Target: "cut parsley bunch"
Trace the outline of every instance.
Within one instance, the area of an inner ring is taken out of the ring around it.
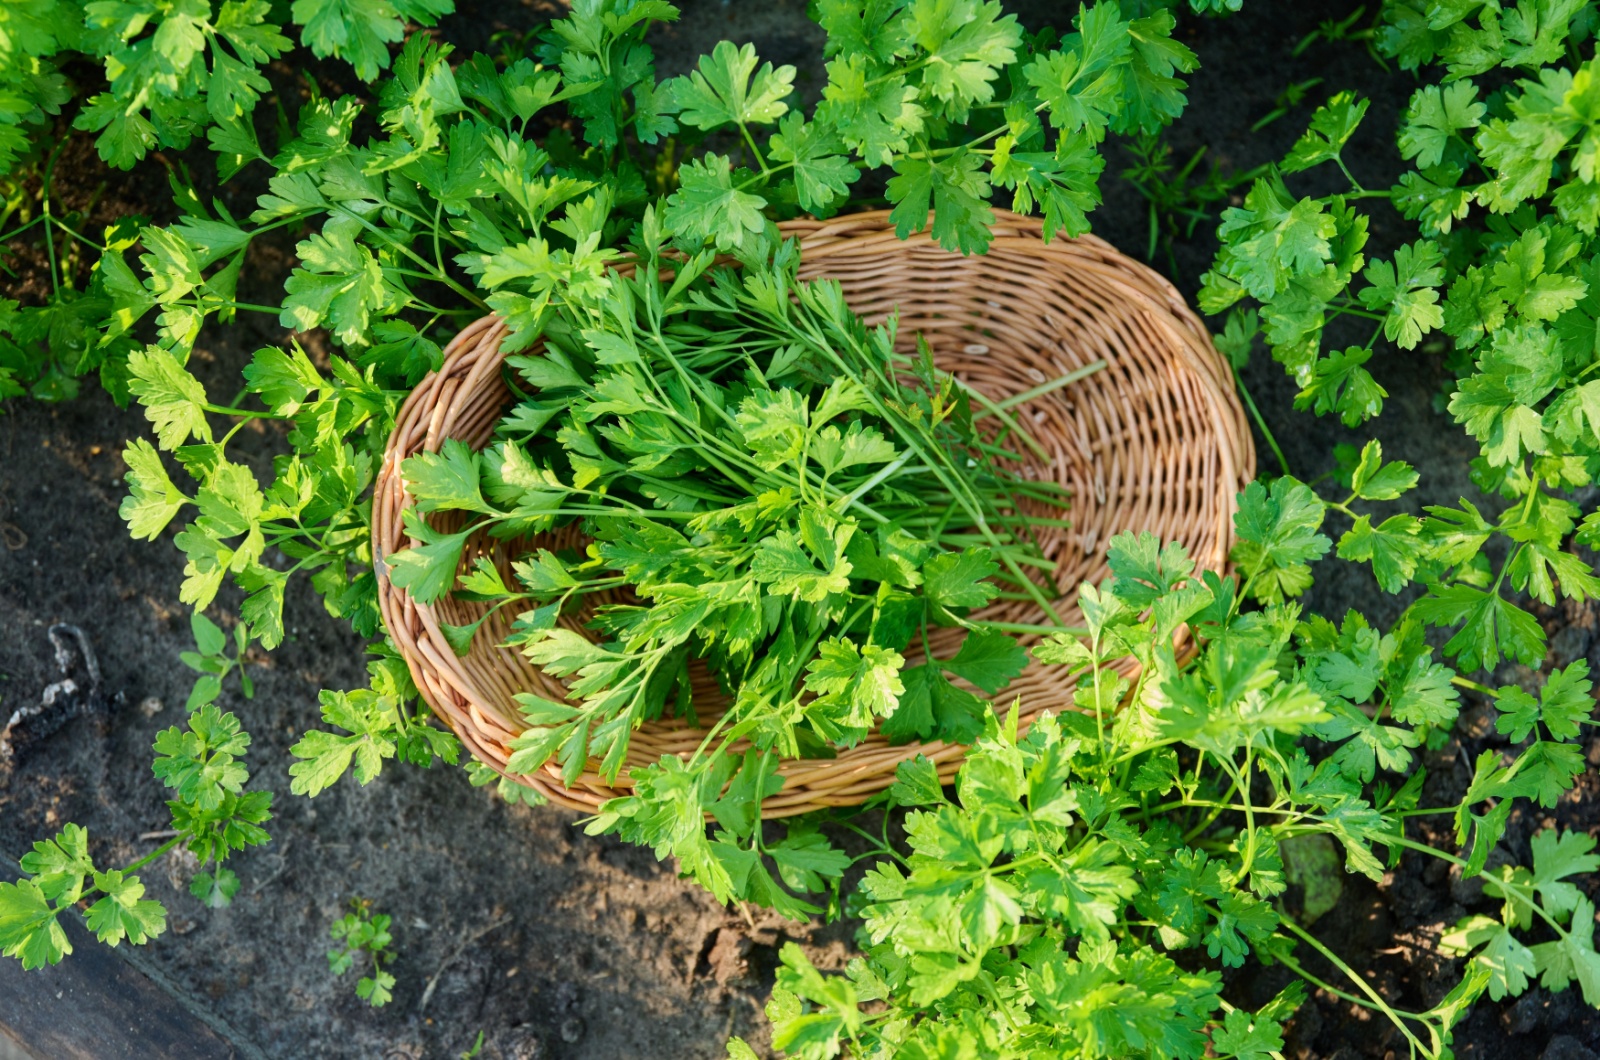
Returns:
[[[1030,542],[1030,526],[1062,522],[1060,488],[1018,478],[1016,452],[992,444],[965,388],[934,367],[925,344],[915,356],[896,354],[894,325],[868,329],[848,307],[837,283],[798,283],[799,245],[791,240],[733,267],[717,266],[710,250],[685,260],[667,256],[669,234],[648,211],[632,273],[565,291],[537,354],[510,359],[529,393],[499,425],[500,440],[479,454],[458,443],[407,460],[403,473],[416,506],[407,523],[418,545],[385,558],[392,581],[428,604],[456,588],[463,546],[479,530],[516,540],[576,522],[594,541],[581,556],[534,548],[512,565],[511,580],[485,558],[458,581],[470,597],[523,609],[508,640],[553,676],[573,678],[571,702],[519,696],[532,727],[515,741],[510,768],[528,773],[557,758],[569,784],[596,758],[611,779],[623,770],[630,734],[641,722],[670,713],[696,718],[709,728],[702,754],[634,772],[639,794],[606,807],[599,826],[672,849],[723,898],[733,894],[716,859],[696,859],[698,826],[672,841],[659,830],[661,817],[698,821],[723,798],[727,764],[764,773],[753,801],[771,793],[773,762],[854,745],[880,722],[890,739],[972,740],[989,708],[970,688],[995,693],[1022,669],[1026,655],[1007,633],[966,617],[1002,592],[1037,601],[1043,620],[1054,615],[1046,562]],[[627,598],[597,606],[592,640],[555,623],[589,593],[620,593]],[[696,658],[709,664],[727,697],[697,702],[690,694],[689,665]],[[968,628],[958,653],[930,658],[928,629],[935,624]],[[448,533],[430,527],[428,513],[471,512],[469,521]],[[482,621],[447,631],[464,652]],[[740,766],[732,750],[744,740],[757,755]]]

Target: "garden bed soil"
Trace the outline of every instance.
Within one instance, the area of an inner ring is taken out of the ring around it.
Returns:
[[[169,932],[141,951],[141,961],[215,1021],[241,1057],[454,1058],[484,1032],[484,1058],[719,1058],[729,1033],[766,1045],[763,1015],[781,942],[799,940],[821,967],[839,969],[848,957],[851,924],[803,925],[725,910],[643,850],[584,834],[571,812],[505,804],[454,768],[390,766],[366,788],[345,780],[313,801],[288,796],[289,746],[318,721],[317,690],[364,684],[361,642],[325,613],[300,582],[292,583],[284,645],[254,660],[255,697],[223,696],[255,738],[248,760],[258,785],[278,792],[272,842],[236,859],[243,886],[231,909],[208,911],[186,893],[193,862],[174,853],[143,873],[151,894],[170,908]],[[190,677],[177,660],[191,646],[186,609],[177,599],[182,563],[170,540],[132,542],[119,518],[123,445],[146,427],[91,383],[79,399],[55,407],[15,400],[0,418],[0,714],[35,702],[59,676],[47,631],[56,622],[81,626],[98,653],[106,709],[78,716],[28,750],[0,786],[0,853],[13,861],[68,820],[86,824],[102,864],[124,864],[151,850],[167,818],[148,750],[157,730],[181,722]],[[1374,100],[1346,159],[1360,181],[1385,188],[1396,176],[1391,134],[1414,80],[1379,68],[1360,43],[1317,43],[1292,60],[1288,52],[1323,19],[1343,15],[1352,4],[1249,1],[1243,14],[1223,21],[1188,19],[1184,36],[1203,61],[1171,140],[1179,164],[1203,144],[1209,161],[1238,171],[1281,156],[1327,93],[1351,86]],[[1260,354],[1242,374],[1299,478],[1329,471],[1333,443],[1382,438],[1386,457],[1408,459],[1424,473],[1413,505],[1476,497],[1465,472],[1476,447],[1434,404],[1445,374],[1438,357],[1421,351],[1378,358],[1374,372],[1391,395],[1381,416],[1360,433],[1292,411],[1293,385]],[[1457,980],[1461,962],[1437,955],[1437,937],[1462,914],[1490,908],[1479,885],[1410,856],[1378,886],[1354,877],[1315,929],[1401,1008],[1427,1008]],[[820,35],[797,0],[685,2],[683,22],[656,34],[660,71],[675,74],[720,37],[755,41],[763,57],[799,65],[802,94],[820,91]],[[1456,1033],[1456,1056],[1494,1060],[1595,1060],[1600,1019],[1576,997],[1533,990],[1517,1003],[1482,1002]],[[326,969],[327,928],[358,897],[393,917],[398,987],[388,1008],[371,1010]],[[1381,1020],[1320,992],[1294,1018],[1285,1055],[1300,1060],[1404,1056],[1404,1041]],[[61,166],[57,192],[70,203],[96,197],[89,227],[128,212],[160,217],[169,209],[160,158],[126,175],[105,171],[79,136]],[[1444,749],[1428,755],[1426,805],[1450,804],[1466,786],[1471,758],[1496,739],[1483,704],[1471,702]],[[230,396],[252,350],[282,338],[272,321],[252,318],[204,333],[195,354],[215,392]],[[497,47],[495,33],[521,34],[561,10],[557,3],[465,4],[440,30],[463,50]],[[1353,606],[1384,623],[1404,604],[1378,592],[1364,568],[1323,562],[1307,608],[1334,617]],[[1545,825],[1600,832],[1600,783],[1591,771],[1554,811],[1513,815],[1503,855],[1526,859],[1528,836]],[[1094,230],[1130,253],[1143,254],[1149,229],[1146,202],[1117,178],[1113,151]],[[1207,223],[1154,260],[1191,298],[1215,246]],[[1556,662],[1600,655],[1594,611],[1548,613]],[[1250,968],[1228,974],[1228,995],[1236,1004],[1259,1005],[1287,980],[1281,970]],[[246,283],[270,291],[293,261],[285,241],[254,250]],[[1256,133],[1250,130],[1289,83],[1322,77],[1306,104]],[[1403,222],[1378,215],[1371,248],[1381,254],[1405,237]],[[22,254],[11,297],[37,297],[38,267]],[[1067,6],[1038,1],[1014,6],[1030,29]],[[1426,818],[1415,835],[1448,848],[1447,818]],[[254,192],[246,175],[222,197],[241,208]],[[258,460],[269,460],[276,436],[257,433]],[[1259,436],[1262,470],[1279,471]],[[1600,740],[1587,747],[1590,764],[1600,764]]]

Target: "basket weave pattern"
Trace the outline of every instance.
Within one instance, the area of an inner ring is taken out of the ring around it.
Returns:
[[[999,211],[989,253],[969,258],[942,250],[926,233],[901,241],[882,211],[826,221],[796,220],[779,226],[802,243],[801,279],[837,279],[853,309],[875,324],[898,308],[900,347],[912,350],[920,333],[930,342],[937,366],[997,401],[1102,359],[1108,367],[1010,410],[1051,458],[1046,462],[1010,441],[1024,476],[1050,479],[1071,491],[1070,528],[1041,530],[1038,540],[1065,595],[1056,606],[1067,625],[1081,625],[1074,588],[1106,577],[1105,545],[1114,534],[1131,529],[1182,542],[1201,567],[1222,571],[1227,561],[1235,493],[1254,476],[1254,447],[1229,372],[1204,328],[1167,281],[1092,236],[1043,242],[1039,221]],[[448,598],[429,608],[389,584],[382,558],[409,545],[400,514],[409,503],[401,473],[402,460],[456,437],[475,448],[487,443],[511,396],[502,372],[504,324],[491,316],[467,327],[448,346],[443,367],[418,385],[401,410],[374,488],[373,541],[384,620],[425,699],[477,758],[505,774],[510,742],[524,729],[513,695],[528,690],[560,701],[566,690],[502,643],[513,617],[503,610],[484,623],[465,658],[455,656],[439,626],[476,621],[485,605]],[[898,763],[921,752],[948,778],[958,769],[964,748],[938,743],[893,746],[875,734],[833,759],[784,762],[785,787],[762,805],[767,818],[859,803],[891,784]],[[608,784],[593,763],[573,787],[563,787],[556,767],[513,777],[566,807],[589,811],[630,788],[627,771]],[[705,733],[683,718],[648,722],[635,732],[627,756],[629,768],[695,750]],[[1059,670],[1032,665],[1000,695],[1006,703],[1019,695],[1024,722],[1067,701]],[[476,534],[463,557],[465,567],[487,555],[509,579],[510,562],[535,545],[556,549],[582,544],[575,526],[530,542],[503,542]],[[977,617],[1039,624],[1045,617],[1027,601],[998,601]],[[700,712],[723,701],[708,671],[691,668],[695,702]],[[934,654],[947,657],[958,646],[961,630],[932,630]],[[582,631],[595,600],[561,622]]]

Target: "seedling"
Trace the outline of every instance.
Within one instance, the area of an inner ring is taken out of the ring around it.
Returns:
[[[384,969],[384,965],[393,962],[392,937],[389,930],[391,919],[388,915],[373,914],[371,900],[353,897],[350,901],[351,911],[332,925],[328,933],[339,948],[329,950],[327,954],[330,970],[334,976],[342,976],[360,960],[370,962],[370,974],[359,978],[356,987],[356,995],[376,1009],[392,1001],[392,989],[396,983],[395,977]]]

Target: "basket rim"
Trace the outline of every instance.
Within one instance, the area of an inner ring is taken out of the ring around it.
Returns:
[[[607,798],[626,792],[626,772],[614,787],[587,773],[573,788],[566,788],[548,767],[532,775],[507,772],[505,744],[517,734],[511,723],[483,706],[484,692],[457,663],[444,641],[435,607],[419,605],[389,582],[384,556],[409,540],[400,527],[399,513],[411,504],[400,469],[401,460],[417,451],[433,450],[464,429],[447,415],[463,394],[472,399],[498,384],[505,353],[498,348],[509,330],[502,319],[490,314],[467,325],[449,345],[443,367],[420,382],[399,409],[374,486],[372,548],[384,622],[434,713],[460,737],[470,753],[502,774],[569,808],[593,811]],[[1216,351],[1206,330],[1170,282],[1093,235],[1042,243],[1042,222],[997,209],[991,253],[1054,254],[1071,259],[1075,268],[1115,278],[1167,339],[1165,354],[1183,367],[1201,395],[1215,449],[1217,496],[1201,498],[1200,504],[1215,502],[1212,555],[1194,557],[1198,568],[1225,570],[1235,493],[1254,476],[1255,448],[1233,385],[1231,367]],[[930,757],[946,781],[955,774],[966,748],[937,742],[890,745],[881,742],[841,750],[835,760],[786,760],[778,770],[792,781],[801,777],[827,783],[790,785],[763,803],[763,817],[776,817],[859,802],[892,782],[896,764],[919,753]],[[784,234],[801,238],[803,267],[842,255],[860,257],[874,240],[902,256],[938,247],[927,230],[900,241],[885,210],[823,220],[799,219],[779,225]],[[1104,544],[1096,541],[1086,555],[1102,554]],[[1045,708],[1028,709],[1025,724]]]

